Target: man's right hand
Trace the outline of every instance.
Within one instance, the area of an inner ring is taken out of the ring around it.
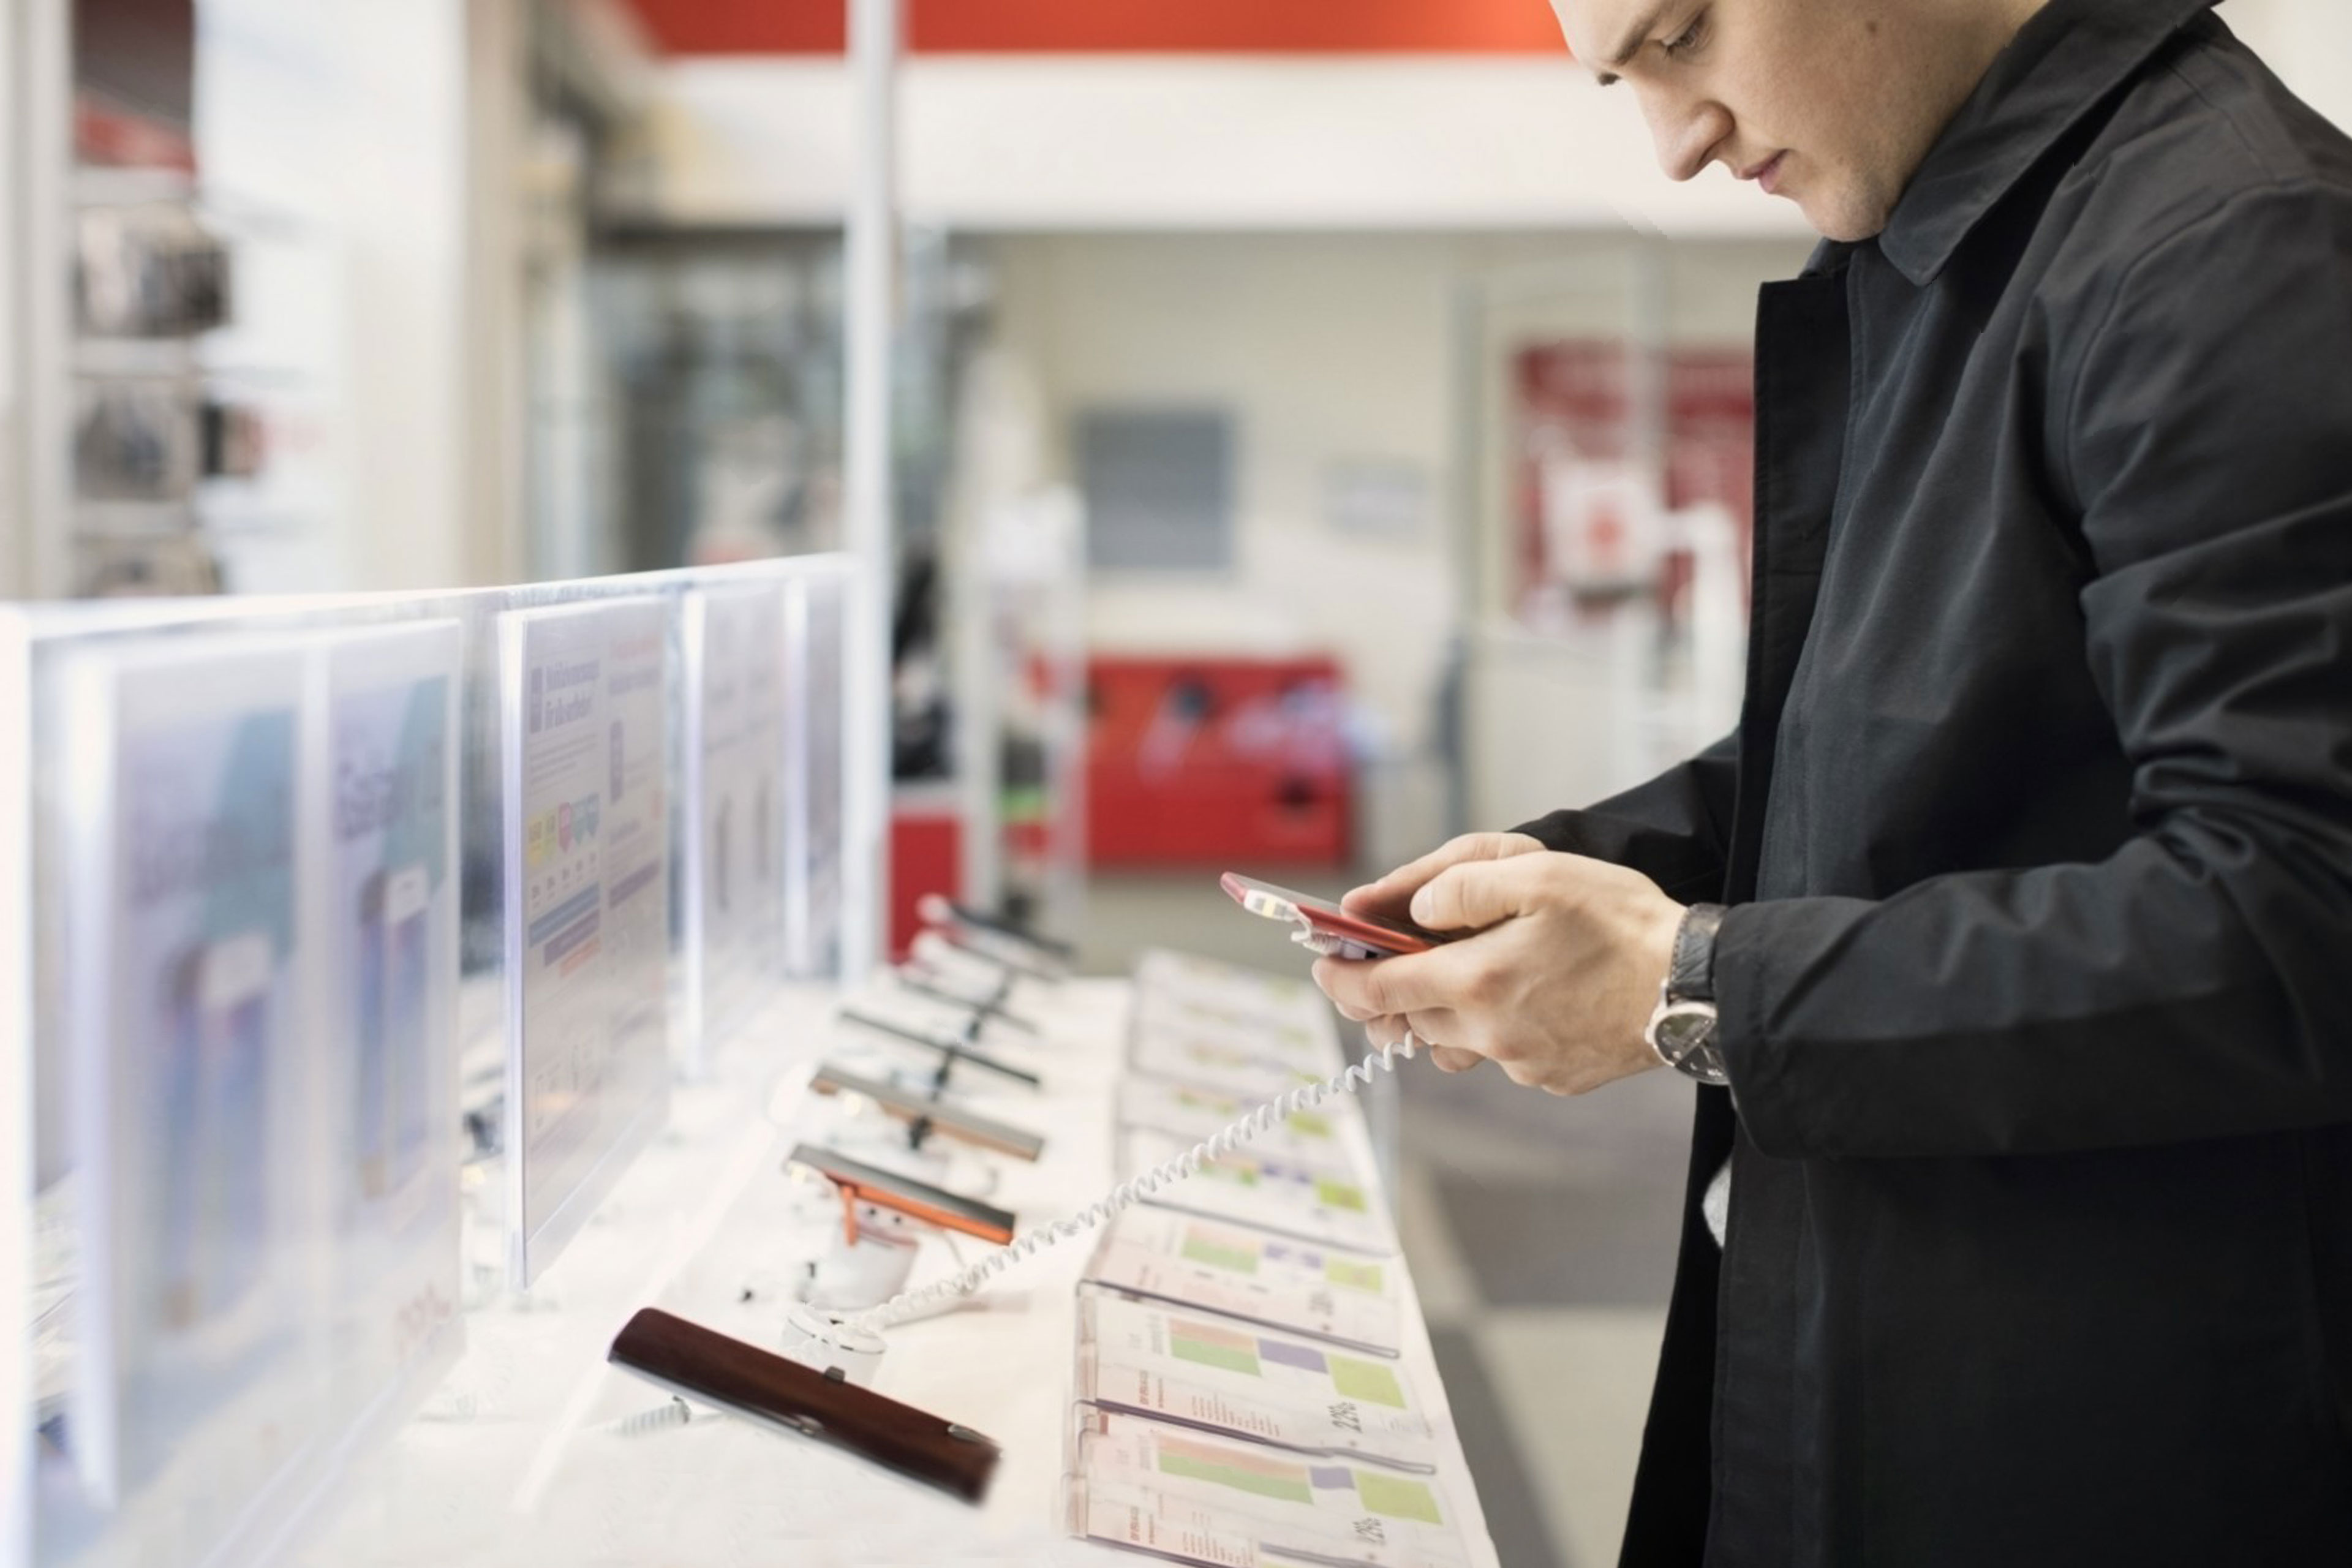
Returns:
[[[1540,842],[1526,834],[1486,832],[1461,836],[1370,883],[1350,889],[1341,900],[1342,907],[1351,911],[1410,923],[1409,906],[1419,889],[1448,868],[1469,861],[1496,860],[1545,849]],[[1465,1071],[1486,1059],[1474,1051],[1432,1045],[1431,1058],[1444,1072]],[[1402,1017],[1381,1017],[1367,1021],[1368,1036],[1380,1044],[1402,1037],[1408,1025]]]

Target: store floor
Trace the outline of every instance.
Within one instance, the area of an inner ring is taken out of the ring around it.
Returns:
[[[1398,1203],[1402,1237],[1492,1535],[1505,1568],[1604,1568],[1615,1563],[1672,1273],[1691,1091],[1670,1075],[1650,1074],[1573,1101],[1516,1088],[1493,1068],[1447,1077],[1419,1062],[1405,1068]],[[1090,883],[1080,962],[1090,973],[1124,973],[1138,949],[1158,944],[1276,970],[1294,961],[1278,927],[1239,915],[1208,874],[1097,876]],[[1346,879],[1291,878],[1302,890],[1336,893]]]

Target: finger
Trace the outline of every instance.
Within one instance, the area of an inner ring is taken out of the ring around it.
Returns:
[[[1409,1016],[1402,1015],[1386,1016],[1365,1026],[1371,1038],[1393,1037],[1401,1045],[1410,1034],[1415,1049],[1423,1050],[1436,1047],[1441,1041],[1454,1038],[1464,1027],[1459,1016],[1451,1009],[1425,1009]]]
[[[1349,1021],[1368,1025],[1383,1017],[1401,1016],[1406,1008],[1390,1005],[1382,1000],[1390,983],[1372,973],[1383,960],[1347,960],[1326,958],[1318,961],[1314,978],[1339,1013]]]
[[[1318,957],[1310,971],[1313,979],[1344,1018],[1369,1027],[1391,1016],[1388,1011],[1362,999],[1363,983],[1354,973],[1370,967],[1373,962]],[[1404,1026],[1400,1017],[1393,1027],[1400,1034]]]
[[[1419,889],[1447,868],[1466,862],[1501,859],[1542,849],[1540,843],[1527,835],[1508,833],[1482,833],[1459,836],[1435,849],[1343,896],[1342,907],[1352,911],[1402,919]]]
[[[1465,968],[1479,962],[1477,955],[1464,955],[1451,943],[1428,952],[1370,960],[1318,959],[1313,971],[1316,983],[1345,1015],[1359,1021],[1378,1016],[1453,1008],[1460,999],[1467,979]]]
[[[1430,1050],[1431,1059],[1440,1070],[1450,1074],[1470,1071],[1482,1064],[1487,1059],[1474,1051],[1448,1046],[1431,1046]]]
[[[1575,856],[1549,852],[1538,856],[1517,857],[1496,862],[1464,863],[1444,869],[1416,892],[1410,904],[1410,916],[1413,922],[1432,931],[1481,930],[1517,914],[1527,913],[1548,889],[1557,892],[1565,868],[1571,879],[1575,866],[1591,864]]]
[[[1493,860],[1542,847],[1536,840],[1523,834],[1482,833],[1461,836],[1342,897],[1343,907],[1364,912],[1401,915],[1418,889],[1446,868],[1469,861]]]

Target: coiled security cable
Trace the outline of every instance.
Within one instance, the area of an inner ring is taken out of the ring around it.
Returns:
[[[847,1327],[870,1332],[940,1308],[954,1299],[971,1295],[997,1275],[1053,1247],[1098,1227],[1120,1212],[1181,1180],[1297,1113],[1310,1110],[1339,1094],[1358,1092],[1379,1071],[1395,1072],[1398,1059],[1412,1058],[1423,1044],[1409,1026],[1405,1034],[1333,1078],[1297,1088],[1265,1104],[1211,1138],[1126,1183],[1085,1209],[995,1251],[951,1277],[898,1295],[879,1305],[845,1317]]]
[[[595,1429],[625,1437],[642,1437],[712,1416],[718,1413],[698,1411],[680,1396],[674,1394],[662,1405],[606,1422]]]

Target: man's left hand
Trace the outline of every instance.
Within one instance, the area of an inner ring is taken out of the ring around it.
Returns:
[[[1643,875],[1612,864],[1562,853],[1546,852],[1453,865],[1421,888],[1411,901],[1412,919],[1430,931],[1474,932],[1428,952],[1367,961],[1318,960],[1314,978],[1350,1020],[1403,1017],[1421,1040],[1495,1060],[1514,1082],[1559,1094],[1580,1094],[1660,1064],[1643,1036],[1669,964],[1683,909]]]

